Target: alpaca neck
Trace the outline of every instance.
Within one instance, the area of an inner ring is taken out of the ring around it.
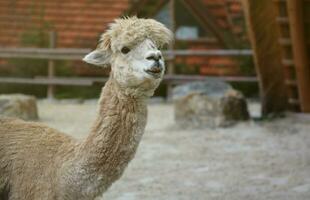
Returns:
[[[147,114],[145,97],[137,98],[127,95],[125,90],[120,87],[113,78],[110,78],[103,89],[99,102],[99,108],[96,120],[93,126],[90,134],[80,146],[80,150],[86,158],[88,168],[92,168],[97,174],[101,175],[107,184],[111,183],[119,178],[128,163],[133,157],[136,151],[137,147],[145,128]]]

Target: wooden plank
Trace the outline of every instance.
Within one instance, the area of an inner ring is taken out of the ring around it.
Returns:
[[[55,61],[53,60],[49,60],[48,63],[48,78],[51,79],[54,77],[55,71]],[[56,48],[56,32],[50,32],[49,35],[50,39],[49,43],[50,48]],[[47,90],[47,97],[49,100],[53,100],[54,98],[54,89],[55,89],[54,85],[49,84]]]
[[[0,48],[0,58],[26,58],[43,59],[66,60],[81,60],[85,55],[91,51],[91,49],[67,49],[59,48],[55,49],[43,48]],[[232,49],[226,50],[221,49],[219,50],[171,50],[163,51],[163,55],[168,57],[175,56],[252,56],[253,52],[249,49]]]
[[[297,86],[297,81],[295,80],[285,80],[285,84],[289,86]]]
[[[294,105],[300,105],[300,101],[298,99],[290,98],[289,97],[288,102],[289,104]]]
[[[169,10],[171,27],[170,28],[175,37],[172,38],[175,38],[176,26],[176,21],[175,4],[175,0],[169,0]],[[174,60],[171,60],[167,65],[167,74],[172,75],[175,73],[175,69]],[[167,95],[166,93],[167,99],[171,99],[172,97],[172,95],[173,85],[168,83],[167,86]],[[174,52],[175,44],[174,42],[171,42],[169,46],[169,50],[170,52]],[[173,57],[176,55],[170,54],[172,55],[168,55],[168,57]],[[164,55],[165,57],[165,54]]]
[[[74,78],[55,78],[51,79],[44,77],[46,78],[28,78],[4,77],[0,77],[0,83],[20,84],[25,84],[44,85],[51,85],[49,84],[58,85],[68,85],[87,86],[91,86],[93,82],[94,81],[84,79]]]
[[[227,31],[224,33],[222,28],[216,23],[216,17],[215,17],[209,12],[207,7],[200,1],[184,0],[179,1],[183,4],[192,15],[201,25],[207,32],[211,31],[218,40],[220,44],[227,48],[232,48],[235,46],[236,42],[235,40],[237,39],[232,33]]]
[[[241,2],[241,0],[225,0],[230,3]]]
[[[138,14],[148,1],[149,0],[138,0],[133,3],[132,4],[127,12],[129,16],[132,15],[138,15]]]
[[[59,48],[55,49],[43,48],[8,48],[0,47],[0,58],[26,58],[43,59],[64,60],[81,60],[85,55],[91,51],[91,49],[79,49]]]
[[[216,38],[212,37],[199,37],[201,38],[187,39],[175,39],[176,42],[199,42],[197,43],[202,42],[207,43],[218,44],[218,42]]]
[[[96,83],[101,83],[99,84],[105,83],[108,79],[108,77],[81,77],[77,78],[65,77],[58,77],[50,78],[39,76],[38,77],[32,78],[5,77],[0,77],[0,83],[11,84],[24,84],[43,85],[47,85],[51,84],[56,85],[62,85],[73,86],[71,85],[80,86],[90,86]],[[250,77],[228,76],[222,76],[216,77],[210,76],[188,75],[165,75],[163,81],[167,83],[177,84],[195,81],[219,80],[230,82],[254,82],[252,83],[258,82],[257,77]]]
[[[276,20],[279,24],[289,24],[289,19],[286,17],[277,17]]]
[[[284,72],[281,60],[281,49],[277,41],[279,37],[279,30],[277,29],[276,14],[277,13],[274,9],[273,4],[270,3],[270,0],[262,0],[258,1],[248,0],[242,0],[250,40],[254,54],[254,58],[257,75],[259,80],[260,96],[262,104],[262,115],[265,116],[271,113],[284,112],[287,107],[287,101],[286,88],[284,80]]]
[[[216,80],[220,80],[230,82],[242,82],[257,83],[258,81],[257,77],[251,77],[231,76],[216,76],[218,77],[211,76],[191,75],[170,75],[168,74],[164,76],[163,81],[164,82],[166,83],[177,84],[189,82],[198,81]],[[94,83],[103,83],[107,81],[107,78],[100,78],[88,77],[84,77],[85,78],[83,79],[90,80]]]
[[[292,42],[290,38],[279,38],[278,41],[280,45],[285,46],[291,46],[292,44]]]
[[[163,81],[166,82],[173,82],[171,83],[184,82],[200,81],[209,80],[221,80],[231,82],[254,82],[252,83],[258,82],[258,81],[257,77],[253,77],[233,76],[216,76],[218,77],[211,76],[191,75],[174,75],[176,74],[170,75],[168,74],[164,76]],[[86,77],[72,78],[62,77],[58,77],[54,79],[57,80],[69,80],[86,81],[94,83],[105,83],[108,79],[108,77]],[[36,77],[35,76],[35,80],[42,80],[46,79],[46,77],[40,76]]]
[[[105,83],[108,79],[108,77],[54,77],[52,80],[59,83],[59,84],[64,83],[66,84],[71,82],[87,84],[101,83]],[[47,77],[43,76],[37,76],[33,79],[38,80],[43,80],[43,81],[47,79]]]
[[[288,15],[290,23],[290,30],[293,46],[293,54],[294,60],[297,79],[298,87],[299,99],[302,112],[310,112],[310,63],[309,59],[306,45],[306,41],[304,32],[303,15],[303,0],[287,0]]]
[[[203,81],[220,80],[230,82],[254,82],[254,83],[258,82],[257,78],[255,77],[248,77],[230,76],[220,76],[216,77],[208,76],[190,75],[165,75],[163,81],[166,82],[170,82],[174,84],[184,83],[188,82],[199,81]]]
[[[294,67],[294,61],[290,59],[282,59],[282,64],[285,66],[290,67]]]
[[[185,50],[163,51],[164,55],[169,56],[213,56],[224,56],[222,57],[231,56],[251,56],[253,55],[253,51],[248,49],[242,49],[240,50],[236,49],[226,50],[220,49],[222,50]]]
[[[273,2],[278,3],[286,3],[286,0],[273,0]]]
[[[158,13],[160,10],[161,9],[162,9],[167,2],[166,0],[157,0],[156,5],[153,7],[155,7],[151,12],[147,13],[149,17],[150,15],[153,19],[157,13],[158,15]]]

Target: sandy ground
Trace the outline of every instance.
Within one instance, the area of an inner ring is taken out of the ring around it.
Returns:
[[[182,130],[174,125],[172,104],[151,104],[149,108],[149,116],[146,131],[135,158],[130,164],[123,177],[117,182],[104,194],[103,199],[116,200],[225,200],[302,200],[310,200],[310,115],[289,114],[286,118],[262,122],[245,122],[229,128],[194,130]],[[95,116],[96,105],[93,101],[82,104],[72,103],[50,103],[46,101],[39,101],[39,112],[42,121],[78,138],[82,138],[86,136]],[[257,114],[258,106],[252,105],[251,110]]]

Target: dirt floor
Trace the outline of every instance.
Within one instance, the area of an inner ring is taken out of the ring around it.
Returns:
[[[135,158],[130,164],[123,177],[110,188],[108,192],[104,194],[103,199],[116,200],[228,200],[310,200],[310,115],[288,114],[286,118],[261,122],[255,122],[251,121],[228,128],[195,130],[182,130],[174,125],[173,108],[171,104],[150,104],[149,109],[149,116],[146,131]],[[46,101],[39,101],[39,112],[42,121],[78,138],[82,138],[86,136],[95,116],[96,106],[95,100],[81,104],[70,102],[64,102],[50,103]],[[251,105],[252,113],[257,114],[258,105]]]

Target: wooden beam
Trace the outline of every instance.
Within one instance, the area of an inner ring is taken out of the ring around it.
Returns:
[[[219,77],[209,76],[191,75],[165,75],[163,81],[165,82],[169,82],[174,84],[178,84],[187,82],[200,81],[206,81],[219,80],[229,82],[237,82],[256,83],[258,81],[256,77],[247,77],[229,76],[217,76]]]
[[[150,17],[154,18],[156,14],[161,10],[159,9],[162,9],[167,2],[166,0],[158,0],[156,4],[154,9],[149,13],[148,12],[148,17]]]
[[[300,106],[302,112],[310,112],[310,67],[309,63],[310,63],[307,50],[305,36],[304,28],[303,21],[304,23],[303,12],[303,0],[287,0],[288,15],[290,24],[290,32],[292,40],[293,57],[294,59],[297,81],[299,97]]]
[[[81,60],[85,55],[91,51],[91,49],[69,49],[57,48],[53,49],[49,48],[0,48],[0,58],[24,58],[43,59],[66,60]],[[162,51],[163,55],[168,57],[171,56],[250,56],[254,53],[249,49],[218,49],[216,50],[168,50]]]
[[[172,38],[175,38],[176,26],[175,6],[175,0],[169,0],[169,10],[171,27],[170,28],[175,37]],[[172,61],[168,62],[167,74],[172,75],[175,73],[175,69],[174,60],[170,60]],[[173,85],[168,83],[167,86],[167,99],[169,99],[170,100],[172,96],[173,86]],[[175,47],[175,43],[173,42],[171,42],[169,46],[169,49],[172,53]]]
[[[55,72],[55,61],[53,60],[48,60],[48,78],[50,79],[54,78]],[[47,97],[49,100],[53,100],[54,99],[54,95],[55,89],[54,85],[50,84],[47,88]],[[49,43],[50,43],[49,46],[51,48],[56,48],[56,32],[53,31],[49,33],[50,40]]]
[[[271,113],[275,113],[285,111],[287,107],[287,98],[283,66],[281,62],[281,49],[278,43],[279,33],[277,29],[276,14],[272,3],[268,0],[261,0],[257,1],[253,0],[242,0],[246,19],[248,33],[254,54],[254,58],[257,75],[259,80],[260,94],[262,105],[262,115],[265,116]]]
[[[98,78],[94,77],[80,77],[76,78],[68,77],[59,77],[49,78],[41,76],[37,76],[39,77],[31,78],[9,77],[0,77],[0,83],[11,84],[18,84],[41,85],[47,85],[51,84],[55,85],[76,86],[91,86],[96,83],[100,83],[100,84],[104,83],[109,79],[106,77],[102,77]],[[211,76],[189,75],[165,75],[163,80],[165,83],[176,84],[197,81],[220,80],[230,82],[254,83],[258,82],[256,77],[249,77],[227,76],[221,76],[217,77]]]
[[[214,35],[223,46],[227,48],[233,48],[234,44],[231,43],[234,43],[235,38],[232,33],[227,32],[226,31],[224,35],[224,31],[219,27],[215,21],[215,17],[212,15],[210,13],[204,4],[199,0],[191,1],[193,0],[183,0],[179,1],[182,2],[185,7],[201,25],[206,31],[211,31]]]
[[[81,60],[85,55],[91,51],[91,49],[79,49],[59,48],[52,49],[50,48],[12,48],[0,47],[0,58],[26,58],[43,59],[64,60]]]
[[[213,50],[168,50],[163,52],[164,55],[169,57],[174,56],[202,56],[209,57],[207,56],[218,57],[229,57],[248,56],[252,56],[253,54],[252,50],[246,49],[231,49],[227,50],[219,49],[215,49]]]
[[[0,77],[0,83],[13,84],[24,84],[43,85],[51,85],[49,84],[58,85],[67,85],[86,86],[90,86],[93,84],[92,80],[90,80],[83,78],[61,78],[57,77],[51,78],[44,77],[40,78],[28,78],[8,77]]]
[[[132,3],[127,12],[128,15],[138,15],[138,14],[148,1],[149,0],[139,0],[137,1],[133,3]]]

